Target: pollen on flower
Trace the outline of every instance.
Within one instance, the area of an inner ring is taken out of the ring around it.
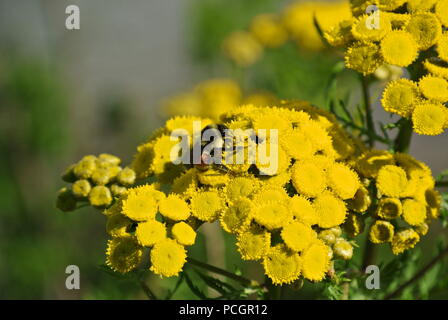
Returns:
[[[302,268],[303,276],[307,279],[313,281],[319,281],[323,279],[325,275],[328,270],[330,261],[329,254],[330,247],[326,246],[321,240],[316,240],[310,247],[303,252],[302,256]]]
[[[191,226],[184,222],[179,222],[175,224],[174,224],[171,230],[171,232],[175,240],[180,244],[186,246],[190,246],[194,244],[196,239],[196,233]]]
[[[190,201],[192,215],[201,220],[210,222],[217,219],[224,208],[223,204],[223,200],[220,196],[217,191],[203,191],[205,192],[200,192],[193,195]]]
[[[152,246],[158,242],[164,240],[166,237],[166,228],[164,224],[158,221],[154,220],[150,220],[148,221],[142,222],[137,225],[135,232],[138,242],[143,246]]]
[[[400,80],[391,81],[383,92],[382,105],[386,111],[400,115],[404,117],[408,117],[411,115],[416,102],[420,99],[420,94],[418,86],[413,82],[409,80],[405,79],[398,79]]]
[[[381,52],[384,59],[387,63],[398,66],[405,67],[409,65],[417,58],[418,54],[418,45],[413,36],[409,33],[405,31],[397,30],[398,31],[393,31],[386,35],[381,42]]]
[[[159,210],[161,214],[165,217],[174,221],[185,220],[190,216],[191,212],[188,204],[181,198],[175,194],[171,194],[159,201]]]
[[[265,256],[263,260],[263,265],[266,275],[271,279],[274,284],[279,284],[290,283],[297,279],[301,273],[302,264],[302,260],[298,253],[295,253],[286,248],[284,245],[279,244],[271,248]]]
[[[346,218],[347,210],[345,203],[340,199],[328,192],[325,192],[318,196],[317,196],[313,203],[314,206],[319,217],[318,225],[322,228],[330,228],[342,224]]]
[[[239,234],[238,234],[236,243],[238,250],[241,255],[242,259],[247,260],[258,260],[263,258],[268,252],[270,247],[271,239],[271,234],[265,230],[261,228],[254,226],[247,230]]]
[[[417,105],[414,110],[412,115],[413,127],[415,132],[419,134],[430,135],[436,135],[441,134],[444,130],[448,118],[448,114],[445,107],[441,104],[426,103],[422,103]]]
[[[397,166],[391,165],[386,165],[379,170],[377,179],[376,184],[378,189],[381,194],[392,197],[400,197],[401,195],[406,189],[408,181],[406,173],[402,168]]]
[[[157,242],[151,250],[150,255],[151,266],[150,269],[152,271],[156,274],[167,277],[175,276],[181,272],[184,265],[186,261],[186,252],[183,246],[177,243],[176,240],[167,238],[163,240],[158,242]]]
[[[311,227],[300,222],[293,222],[283,226],[281,233],[281,236],[288,248],[294,251],[301,251],[305,249],[317,238],[317,234]]]

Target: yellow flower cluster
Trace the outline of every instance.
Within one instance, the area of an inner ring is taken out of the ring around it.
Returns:
[[[441,202],[441,196],[435,189],[435,182],[430,169],[423,163],[406,154],[399,153],[391,154],[385,151],[371,150],[362,154],[356,161],[355,169],[363,179],[364,188],[371,190],[356,195],[358,204],[367,203],[356,210],[356,205],[352,208],[359,213],[347,220],[346,227],[350,235],[355,236],[362,232],[363,217],[362,213],[368,210],[369,214],[374,220],[369,231],[369,237],[370,241],[377,244],[382,243],[389,243],[394,254],[399,254],[406,250],[413,248],[428,231],[430,222],[438,218]]]
[[[85,156],[78,162],[70,166],[65,172],[62,177],[64,181],[71,183],[69,188],[65,187],[60,190],[57,202],[57,207],[63,211],[72,211],[76,209],[78,203],[88,202],[92,207],[105,208],[111,204],[114,196],[119,196],[125,193],[127,188],[135,183],[136,176],[135,172],[131,169],[127,167],[123,168],[120,165],[121,161],[118,157],[108,154],[101,154],[97,157],[92,155]]]
[[[162,103],[163,113],[170,116],[179,115],[185,115],[206,117],[217,121],[221,112],[226,112],[239,105],[244,104],[253,104],[257,106],[262,106],[273,105],[277,102],[277,98],[272,94],[265,92],[255,92],[248,95],[244,95],[238,83],[230,79],[221,78],[223,79],[212,79],[204,81],[198,84],[191,90],[171,97]]]
[[[229,35],[223,43],[223,50],[225,54],[239,66],[246,67],[255,63],[261,58],[264,48],[276,48],[281,46],[290,39],[295,42],[301,48],[312,51],[318,51],[324,49],[324,44],[314,24],[314,16],[320,27],[325,31],[342,20],[351,18],[350,7],[347,1],[331,2],[321,2],[299,1],[290,5],[280,14],[262,14],[255,17],[251,22],[248,31],[237,31]]]
[[[365,76],[376,72],[385,66],[407,67],[410,72],[412,81],[404,78],[390,81],[383,93],[382,104],[385,110],[412,120],[414,131],[419,134],[428,135],[439,135],[448,127],[448,110],[445,105],[448,101],[448,34],[445,30],[448,25],[448,0],[425,1],[407,0],[387,1],[351,0],[353,17],[343,21],[326,32],[325,37],[331,45],[346,48],[345,55],[346,66],[357,71]],[[372,5],[376,5],[379,10],[373,13],[366,14],[366,10]]]
[[[390,242],[394,253],[398,254],[414,246],[428,230],[428,223],[439,215],[440,196],[434,189],[434,181],[428,167],[407,155],[375,150],[365,150],[361,144],[346,133],[330,113],[316,108],[305,102],[291,102],[281,101],[278,107],[257,107],[253,105],[243,105],[221,114],[219,122],[192,116],[181,116],[170,119],[145,142],[138,147],[130,169],[117,170],[116,175],[110,172],[119,165],[118,159],[109,155],[87,156],[70,168],[64,179],[73,183],[70,193],[81,194],[82,187],[75,187],[76,181],[84,180],[108,190],[118,183],[126,187],[121,193],[110,192],[107,203],[93,201],[92,191],[83,193],[83,197],[90,200],[92,206],[100,208],[107,218],[106,231],[111,236],[106,249],[106,263],[115,271],[125,273],[142,266],[161,276],[178,276],[187,260],[187,247],[195,243],[197,229],[204,223],[219,223],[223,230],[235,236],[235,242],[242,259],[259,261],[274,284],[292,283],[302,277],[311,281],[321,281],[332,270],[334,259],[350,260],[353,254],[353,244],[345,239],[362,233],[365,218],[369,216],[375,219],[369,231],[370,240],[375,243]],[[197,164],[176,162],[185,156],[176,148],[183,140],[191,152],[197,145],[197,133],[210,128],[226,131],[221,151],[224,160],[219,164],[206,164],[202,160]],[[184,135],[173,139],[172,134],[181,129]],[[252,129],[256,136],[245,134]],[[108,168],[95,175],[96,170]]]

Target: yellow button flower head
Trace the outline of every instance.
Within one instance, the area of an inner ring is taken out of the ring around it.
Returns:
[[[406,229],[396,233],[392,241],[391,246],[393,254],[397,255],[400,254],[406,250],[413,248],[419,241],[420,237],[418,233],[412,229]]]
[[[322,228],[330,228],[342,224],[346,218],[347,210],[344,202],[329,192],[324,192],[316,198],[313,203],[317,213],[319,217],[318,225]]]
[[[263,265],[266,275],[271,279],[274,284],[279,284],[290,283],[297,279],[300,276],[301,270],[302,261],[299,254],[293,252],[287,249],[284,245],[280,244],[272,247],[266,255],[263,260]]]
[[[383,195],[391,197],[400,197],[401,195],[406,189],[408,182],[407,176],[405,171],[401,168],[397,166],[393,165],[385,165],[379,170],[377,179],[376,184],[378,191]]]
[[[439,40],[437,44],[437,51],[438,53],[440,58],[446,61],[448,61],[448,33],[446,32],[444,33],[443,33]]]
[[[348,235],[348,236],[352,238],[357,236],[364,231],[364,226],[365,226],[363,217],[358,214],[353,213],[349,213],[345,222],[343,226],[345,231]]]
[[[174,238],[180,244],[185,246],[189,246],[194,244],[196,239],[196,233],[191,226],[184,222],[179,222],[172,226],[171,232]]]
[[[174,221],[185,220],[189,217],[191,213],[188,204],[181,198],[175,194],[171,194],[161,200],[160,201],[159,206],[159,210],[161,214],[165,217]]]
[[[427,189],[425,192],[425,196],[426,204],[431,208],[439,208],[441,204],[442,199],[441,195],[439,191],[434,189]]]
[[[250,30],[251,32],[257,39],[261,44],[267,47],[273,48],[278,47],[284,44],[288,36],[286,31],[277,19],[275,15],[267,14],[263,14],[255,17],[251,23]]]
[[[353,254],[353,247],[351,243],[346,240],[342,238],[338,238],[335,243],[333,247],[333,252],[335,256],[336,257],[345,260],[349,260],[352,258]]]
[[[106,264],[113,270],[122,273],[126,273],[135,269],[139,264],[141,260],[143,254],[143,250],[138,244],[135,238],[131,236],[123,237],[114,238],[108,241],[106,253]]]
[[[106,231],[110,236],[115,237],[120,237],[128,235],[128,231],[130,227],[131,227],[133,222],[128,218],[121,214],[115,214],[108,216],[106,226]]]
[[[278,202],[286,205],[288,204],[290,199],[286,191],[283,187],[278,186],[274,186],[270,184],[265,184],[257,191],[253,197],[254,201],[254,203],[262,203],[267,201]]]
[[[378,29],[373,26],[368,26],[371,28],[367,28],[368,22],[372,20],[371,16],[366,14],[359,17],[357,21],[353,25],[351,30],[353,35],[355,39],[362,41],[368,42],[375,41],[379,41],[387,35],[392,29],[391,22],[388,15],[384,14],[380,10],[379,15],[379,20],[380,24]]]
[[[334,193],[344,200],[348,199],[353,198],[360,186],[359,176],[349,167],[347,165],[340,163],[335,163],[328,169],[327,174],[327,179],[328,185]]]
[[[430,73],[436,76],[442,77],[443,78],[448,79],[448,62],[442,60],[436,57],[433,57],[426,59],[423,63],[425,69]]]
[[[386,88],[383,93],[382,104],[383,107],[386,111],[400,115],[404,117],[410,117],[415,106],[416,101],[419,101],[420,97],[420,92],[418,87],[416,83],[407,79],[401,79],[389,82]]]
[[[87,179],[91,177],[96,168],[96,157],[92,156],[86,156],[76,164],[73,169],[73,173],[75,174],[77,178],[82,179]]]
[[[448,117],[448,113],[446,111],[446,107],[440,104],[426,103],[421,103],[416,106],[413,112],[412,117],[414,131],[419,134],[426,135],[436,135],[441,134],[446,126],[446,122]]]
[[[184,265],[186,261],[187,256],[184,247],[176,242],[176,240],[167,238],[163,240],[156,243],[152,249],[150,255],[151,266],[150,269],[152,271],[156,274],[167,277],[176,276],[181,272]]]
[[[359,157],[356,164],[358,170],[362,175],[366,177],[371,178],[377,177],[379,171],[384,165],[394,164],[394,160],[393,155],[386,151],[382,150],[369,150]]]
[[[136,229],[135,234],[139,243],[143,246],[152,246],[158,242],[164,240],[166,237],[166,229],[164,224],[158,221],[154,220],[150,220],[148,221],[142,222],[138,224]]]
[[[315,197],[323,192],[323,191],[327,186],[327,180],[325,172],[322,167],[317,164],[311,160],[299,161],[295,163],[292,169],[292,181],[293,185],[297,192],[302,194],[308,197]]]
[[[80,179],[73,183],[72,188],[73,195],[78,198],[84,198],[88,196],[91,190],[91,186],[88,180],[82,179]]]
[[[408,11],[412,13],[423,12],[427,12],[431,10],[434,6],[438,0],[408,0],[407,3],[407,7]]]
[[[389,220],[398,218],[402,213],[402,205],[400,199],[396,198],[383,198],[378,202],[377,213],[378,217],[382,218],[383,219]]]
[[[259,224],[265,227],[269,230],[277,229],[281,227],[292,220],[292,215],[287,206],[283,204],[276,202],[272,201],[268,201],[263,203],[256,206],[254,212],[254,220]]]
[[[223,209],[223,201],[217,191],[207,191],[199,192],[193,195],[190,201],[192,215],[201,220],[211,222],[218,218]]]
[[[329,252],[330,248],[325,245],[321,240],[316,240],[310,247],[303,252],[302,257],[302,272],[304,277],[309,280],[314,281],[319,281],[323,279],[325,275],[329,268],[330,260]]]
[[[237,240],[236,244],[239,252],[243,260],[258,260],[263,258],[268,252],[270,248],[271,234],[267,231],[257,226],[253,226],[249,229],[241,233],[237,236]]]
[[[383,58],[377,45],[373,43],[356,43],[346,50],[345,59],[345,63],[348,68],[355,70],[361,73],[365,76],[374,73],[377,68],[380,67],[383,62]]]
[[[118,173],[117,177],[117,181],[121,184],[127,186],[134,184],[136,177],[136,173],[130,168],[126,167]]]
[[[444,27],[448,27],[448,1],[446,0],[438,0],[435,7],[435,13],[443,25]]]
[[[409,65],[417,58],[418,54],[418,46],[416,41],[412,35],[409,32],[398,30],[390,32],[388,35],[387,34],[381,42],[381,53],[387,63],[401,67],[405,67]]]
[[[248,228],[252,219],[253,215],[254,206],[252,203],[252,201],[246,198],[240,198],[235,201],[227,208],[226,208],[221,216],[220,221],[223,228],[226,232],[233,233],[239,233],[243,231]]]
[[[281,233],[281,236],[288,248],[294,251],[302,251],[308,247],[313,241],[317,239],[317,235],[315,231],[311,227],[300,222],[293,222],[283,226]]]
[[[197,187],[198,183],[197,178],[197,170],[194,168],[190,168],[192,169],[187,170],[173,181],[171,190],[173,193],[182,194],[188,193],[190,191],[194,191]]]
[[[165,196],[160,191],[156,190],[154,186],[150,185],[145,185],[135,188],[129,189],[123,202],[123,214],[136,221],[146,221],[152,219],[154,219],[157,212],[159,201]]]
[[[325,38],[331,46],[338,47],[342,47],[349,43],[353,38],[352,31],[352,25],[353,21],[350,19],[346,19],[348,20],[344,20],[330,28],[324,34]]]
[[[369,233],[369,237],[370,241],[377,244],[382,243],[391,242],[394,236],[394,227],[391,223],[387,221],[377,220],[371,227]]]
[[[448,81],[442,78],[433,76],[426,76],[421,78],[419,82],[419,87],[424,96],[429,99],[437,101],[442,102],[448,101]]]
[[[242,67],[247,67],[255,63],[260,57],[262,53],[262,47],[258,42],[250,33],[241,31],[237,31],[228,36],[228,38],[224,40],[223,47],[224,53],[237,64]]]
[[[89,194],[89,201],[92,206],[97,207],[105,207],[111,204],[113,199],[112,200],[112,195],[108,187],[102,186],[96,186],[91,189],[91,190]]]
[[[312,226],[319,222],[319,217],[315,209],[312,204],[309,200],[302,196],[294,195],[290,200],[289,206],[295,220],[303,223],[307,225]]]
[[[155,143],[151,142],[147,143],[141,145],[137,147],[137,152],[131,165],[131,167],[135,172],[139,179],[143,179],[149,177],[152,173],[152,164],[154,160],[155,155],[154,150],[154,144]]]
[[[437,18],[435,14],[427,12],[425,13],[418,13],[411,16],[411,19],[406,28],[409,33],[416,39],[419,49],[424,50],[428,49],[435,44],[436,44],[440,37],[442,32],[442,27],[440,22]]]
[[[259,188],[260,182],[256,179],[252,177],[236,177],[231,179],[227,185],[225,190],[226,194],[227,200],[231,202],[236,200],[242,197],[249,197]]]
[[[405,221],[409,224],[413,226],[416,226],[424,222],[426,217],[426,208],[425,204],[419,201],[412,199],[405,199],[403,202],[403,217]]]
[[[362,213],[366,211],[370,205],[371,203],[371,197],[368,190],[363,186],[361,185],[356,192],[353,198],[348,201],[349,207],[350,209],[356,211],[354,212]]]

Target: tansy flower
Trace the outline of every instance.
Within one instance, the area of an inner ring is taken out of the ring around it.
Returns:
[[[228,36],[228,38],[224,40],[223,47],[224,53],[237,64],[242,67],[246,67],[251,65],[255,63],[260,57],[262,53],[262,48],[256,39],[249,33],[241,31],[237,31]]]
[[[357,236],[361,233],[363,232],[365,224],[363,218],[358,214],[353,213],[349,213],[343,226],[345,231],[349,236],[349,237],[353,238]]]
[[[196,237],[196,233],[191,226],[184,222],[179,222],[175,224],[174,224],[171,230],[174,239],[180,244],[186,246],[194,245]]]
[[[391,22],[388,15],[384,14],[381,10],[379,13],[379,19],[375,19],[372,19],[371,15],[366,14],[358,18],[358,20],[353,24],[351,29],[353,37],[358,40],[367,42],[374,41],[372,42],[379,41],[392,30]],[[379,26],[368,25],[368,21],[377,22],[377,24],[379,20]]]
[[[255,17],[252,21],[250,27],[250,31],[260,43],[267,47],[273,48],[278,47],[284,44],[288,36],[286,31],[279,22],[274,15],[268,14],[263,14]]]
[[[110,174],[108,169],[104,168],[98,168],[92,173],[91,178],[92,182],[96,185],[105,185],[109,183],[112,178],[112,177]]]
[[[301,271],[302,260],[298,254],[288,250],[284,245],[280,244],[271,248],[265,256],[263,260],[263,265],[266,275],[271,279],[274,284],[279,284],[290,283],[297,279],[300,275]]]
[[[164,240],[166,237],[166,229],[164,224],[155,220],[149,220],[149,221],[138,223],[135,233],[137,239],[142,246],[152,246],[158,242]]]
[[[345,260],[349,260],[352,258],[353,254],[353,247],[350,242],[342,238],[338,238],[335,243],[333,247],[332,247],[335,257]]]
[[[295,195],[290,199],[289,206],[294,219],[307,225],[312,226],[319,223],[319,217],[315,209],[310,201],[304,197],[299,195]]]
[[[434,6],[438,0],[408,0],[407,3],[407,7],[408,11],[412,13],[421,12],[427,12],[431,10]]]
[[[247,260],[258,260],[263,258],[269,250],[270,244],[271,234],[264,229],[254,226],[249,229],[239,234],[238,234],[236,243],[238,250],[241,255],[242,259]]]
[[[141,260],[143,254],[143,250],[138,244],[135,238],[130,236],[122,237],[114,238],[108,241],[106,253],[106,264],[113,270],[122,273],[126,273],[136,268],[139,264]]]
[[[421,91],[426,98],[440,102],[448,101],[448,81],[442,78],[437,77],[433,76],[426,76],[421,78],[419,82],[419,87]]]
[[[149,142],[151,143],[146,143],[137,147],[137,152],[131,165],[131,168],[136,172],[137,178],[142,179],[149,177],[153,173],[151,165],[152,165],[155,156],[154,149],[154,142]]]
[[[394,227],[390,222],[379,220],[377,220],[371,227],[369,233],[369,238],[371,242],[378,244],[392,241],[392,240],[394,236]]]
[[[325,172],[324,173],[323,168],[317,165],[311,160],[305,161],[299,161],[295,163],[292,169],[292,176],[291,176],[293,185],[297,192],[309,197],[315,197],[323,192],[327,185],[327,180]]]
[[[353,40],[352,29],[352,25],[353,21],[351,20],[344,20],[330,28],[325,32],[324,36],[330,45],[336,47],[341,47]]]
[[[312,245],[303,252],[302,257],[302,272],[304,277],[309,280],[314,281],[319,281],[324,278],[325,274],[328,270],[330,261],[329,253],[329,249],[321,240],[316,240]]]
[[[91,186],[88,180],[82,179],[75,181],[72,186],[72,191],[74,196],[78,198],[84,198],[88,196],[91,190]]]
[[[236,177],[231,179],[227,185],[225,190],[228,201],[232,201],[236,200],[241,197],[249,197],[258,189],[260,184],[258,180],[254,178],[248,177]]]
[[[178,275],[179,271],[180,273],[186,261],[187,256],[184,247],[176,242],[176,240],[167,238],[163,240],[156,243],[152,249],[150,255],[151,266],[150,269],[152,271],[156,274],[167,277]]]
[[[400,197],[401,195],[406,189],[408,182],[407,176],[405,171],[401,168],[397,166],[391,165],[385,165],[379,170],[377,179],[376,184],[378,191],[383,195],[391,197]]]
[[[269,230],[277,229],[281,227],[285,224],[292,220],[292,216],[288,208],[283,204],[271,201],[269,201],[264,203],[257,205],[254,211],[254,220],[259,224],[265,227]]]
[[[254,204],[253,206],[252,201],[246,198],[240,198],[235,201],[227,208],[226,208],[221,216],[220,221],[223,228],[226,232],[233,233],[238,233],[245,230],[249,226],[253,216]]]
[[[186,171],[174,180],[172,184],[171,191],[178,194],[183,194],[190,190],[191,191],[192,191],[196,189],[198,184],[197,177],[197,170],[194,168],[192,168]]]
[[[444,27],[448,27],[448,14],[447,16],[448,8],[448,1],[446,0],[438,0],[435,6],[435,13],[443,25]]]
[[[167,218],[176,221],[182,220],[186,220],[190,215],[190,209],[187,203],[176,194],[171,194],[167,197],[162,199],[159,203],[159,210],[162,215]]]
[[[317,234],[311,227],[300,222],[293,222],[283,226],[281,233],[281,236],[287,247],[294,251],[301,251],[305,249],[317,238]]]
[[[93,172],[95,171],[96,167],[96,157],[92,156],[86,156],[76,164],[73,168],[73,172],[77,178],[82,179],[86,179],[90,178]]]
[[[369,150],[360,156],[357,161],[356,166],[358,171],[364,176],[369,178],[373,178],[377,177],[379,170],[385,166],[385,165],[394,164],[394,160],[393,155],[386,151],[382,150]]]
[[[409,224],[413,226],[419,225],[420,224],[424,222],[426,217],[426,209],[425,204],[419,201],[412,199],[405,199],[403,202],[403,219]]]
[[[386,88],[383,93],[382,104],[383,107],[386,111],[400,115],[404,117],[408,117],[411,116],[416,101],[419,101],[420,97],[419,87],[414,82],[407,79],[400,79],[393,81],[389,82]]]
[[[344,200],[348,199],[353,198],[356,192],[360,188],[360,183],[358,175],[350,168],[344,164],[340,163],[335,163],[327,170],[327,181],[328,185],[334,193]]]
[[[95,207],[105,207],[111,204],[113,199],[112,200],[112,195],[108,187],[102,186],[96,186],[91,189],[91,190],[88,197],[89,199],[90,204]]]
[[[277,202],[279,202],[285,204],[285,205],[289,203],[290,198],[284,188],[280,186],[274,186],[269,184],[263,186],[257,191],[253,197],[254,201],[254,203],[262,203],[266,201]]]
[[[336,197],[329,192],[324,192],[317,196],[314,201],[313,204],[319,217],[318,225],[322,228],[330,228],[339,225],[343,223],[346,217],[347,211],[345,204],[342,200]]]
[[[420,236],[424,236],[428,233],[429,229],[429,227],[427,223],[423,223],[419,225],[418,225],[413,228],[419,235]]]
[[[427,71],[428,71],[432,74],[443,78],[448,79],[448,62],[442,60],[436,57],[432,57],[427,59],[423,62],[423,65]]]
[[[190,201],[192,215],[201,220],[211,222],[218,218],[223,209],[223,201],[217,191],[202,191],[204,192],[199,192],[193,195]]]
[[[117,177],[117,181],[121,184],[127,186],[134,184],[136,177],[136,173],[130,168],[126,167],[118,173]]]
[[[377,212],[376,212],[378,216],[379,217],[383,219],[389,220],[398,218],[402,213],[402,205],[400,199],[396,198],[381,198],[378,203]]]
[[[114,214],[109,216],[108,216],[106,224],[106,231],[110,236],[115,237],[120,237],[128,235],[128,230],[131,226],[133,222],[128,218],[121,214]]]
[[[442,31],[441,23],[433,13],[426,12],[424,13],[418,13],[411,16],[411,20],[407,25],[406,30],[416,39],[419,49],[424,50],[428,49],[436,43],[441,35]]]
[[[386,35],[381,42],[381,53],[387,63],[398,66],[405,67],[409,65],[417,58],[418,54],[418,46],[416,41],[412,35],[408,32],[399,30],[395,30]]]
[[[437,44],[437,51],[439,55],[440,58],[446,61],[448,61],[448,33],[445,32],[440,38]],[[447,8],[448,10],[448,5]]]
[[[348,201],[349,208],[359,213],[363,213],[367,210],[371,203],[371,197],[368,190],[363,186],[361,185],[356,192],[353,198]]]
[[[413,248],[419,241],[420,237],[418,233],[412,229],[406,229],[396,233],[391,243],[392,252],[396,255],[400,254],[406,250]]]
[[[133,220],[138,221],[144,221],[154,219],[156,213],[158,208],[158,203],[160,199],[164,197],[163,193],[157,190],[151,185],[145,185],[139,187],[133,188],[128,190],[127,196],[123,203],[123,213],[127,216]]]
[[[377,68],[383,63],[383,59],[378,46],[373,43],[356,43],[347,49],[345,56],[345,63],[346,67],[357,71],[365,76],[374,73]]]
[[[414,131],[419,134],[430,135],[437,135],[442,133],[446,125],[448,114],[446,111],[446,107],[440,104],[426,103],[421,103],[416,106],[413,112],[412,117]]]
[[[230,179],[228,175],[221,171],[220,170],[211,168],[203,172],[199,172],[197,178],[198,176],[198,180],[201,184],[213,186],[215,187],[220,186],[227,184]]]

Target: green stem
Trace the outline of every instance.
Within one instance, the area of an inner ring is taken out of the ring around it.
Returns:
[[[218,274],[222,275],[238,282],[244,286],[255,286],[259,284],[256,282],[241,276],[235,274],[217,267],[202,262],[189,257],[188,259],[187,257],[187,263],[209,271]]]
[[[437,182],[436,183],[436,187],[448,187],[448,181],[439,181]]]
[[[367,267],[368,266],[374,264],[375,258],[376,258],[377,248],[369,239],[368,236],[365,241],[365,249],[363,258],[362,269],[361,271],[363,272]]]
[[[368,80],[365,76],[360,76],[361,78],[362,91],[365,110],[366,118],[366,125],[368,136],[368,143],[369,147],[373,147],[375,143],[376,130],[375,129],[372,112],[371,101],[369,90],[369,85]]]
[[[448,254],[448,247],[443,250],[424,267],[418,272],[410,279],[401,285],[394,291],[386,296],[384,299],[387,300],[392,299],[396,297],[405,289],[412,284],[417,281],[422,277]]]
[[[398,134],[396,138],[394,147],[395,151],[395,152],[408,153],[411,141],[412,135],[412,124],[411,120],[407,119],[402,119],[405,121],[403,121]]]
[[[138,276],[137,281],[148,298],[148,299],[153,300],[158,300],[156,296],[145,282],[140,276],[139,278]]]

